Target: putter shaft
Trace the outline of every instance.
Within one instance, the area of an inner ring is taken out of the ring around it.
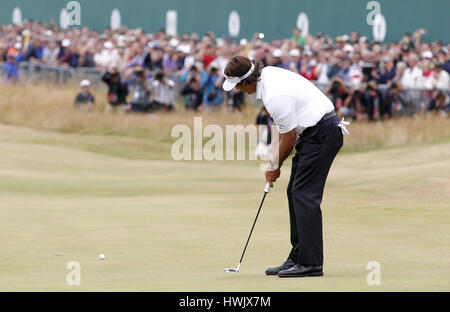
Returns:
[[[243,260],[250,240],[255,227],[257,221],[263,205],[268,192],[266,192],[265,190],[264,195],[259,208],[254,222],[252,227],[247,241],[243,252],[240,260],[239,265],[239,267]],[[266,189],[267,191],[267,188]]]

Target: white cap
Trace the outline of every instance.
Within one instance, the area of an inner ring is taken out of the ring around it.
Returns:
[[[188,68],[192,67],[195,63],[195,58],[191,57],[186,57],[185,62],[185,64],[184,64],[186,68]]]
[[[308,56],[312,56],[313,54],[311,48],[308,46],[306,46],[303,53],[304,53],[304,55]]]
[[[184,44],[180,44],[177,48],[176,50],[182,52],[186,54],[189,54],[191,51],[191,49],[189,45]]]
[[[20,42],[16,42],[14,45],[15,49],[20,50],[22,48],[22,44]]]
[[[53,32],[50,30],[46,30],[44,34],[46,34],[44,35],[50,37],[53,36]]]
[[[350,37],[346,34],[342,36],[342,40],[345,41],[349,41]]]
[[[431,58],[429,59],[433,58],[433,53],[430,51],[424,51],[422,54],[422,58]]]
[[[113,47],[113,45],[110,41],[106,41],[104,44],[104,48],[109,50],[110,49],[114,48]]]
[[[169,45],[173,47],[177,47],[179,44],[179,40],[175,39],[177,38],[173,38],[169,41]]]
[[[85,79],[81,81],[80,85],[81,89],[83,87],[89,87],[90,85],[90,81],[86,79]]]
[[[354,48],[349,44],[348,44],[344,46],[343,51],[346,52],[352,53],[354,50]]]
[[[272,57],[278,58],[282,56],[282,52],[281,49],[275,49],[272,54],[274,56]]]
[[[126,37],[124,35],[120,35],[119,37],[118,35],[117,42],[118,47],[125,47]]]
[[[234,89],[238,83],[239,84],[242,81],[248,78],[253,72],[255,68],[253,61],[250,69],[244,76],[240,77],[230,77],[226,75],[225,76],[226,79],[225,80],[223,85],[223,89],[227,92],[228,92]]]
[[[240,40],[240,45],[243,46],[247,45],[248,44],[248,40],[244,38]]]
[[[215,60],[212,62],[211,62],[209,66],[210,66],[210,68],[220,69],[218,68],[220,67],[218,62]]]
[[[289,56],[298,57],[300,56],[300,50],[297,49],[293,49],[289,52]]]
[[[62,46],[65,47],[69,47],[71,43],[72,42],[68,39],[64,39],[62,42]]]

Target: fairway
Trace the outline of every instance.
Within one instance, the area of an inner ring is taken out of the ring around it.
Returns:
[[[279,182],[268,196],[239,275],[229,275],[223,272],[223,268],[236,266],[262,196],[265,183],[257,162],[177,162],[170,160],[149,160],[109,154],[107,149],[86,148],[92,142],[102,142],[102,136],[53,133],[14,126],[0,125],[0,236],[0,291],[365,291],[448,291],[450,282],[450,143],[412,146],[360,153],[339,154],[330,174],[323,205],[324,227],[325,274],[324,278],[282,279],[263,275],[266,267],[280,264],[289,253],[288,210],[285,192],[290,170],[286,167]],[[81,264],[81,286],[68,286],[65,279],[69,271],[65,266],[73,260]],[[381,264],[381,286],[368,286],[366,264],[375,260]],[[171,145],[161,144],[159,153],[168,155]],[[105,254],[106,261],[98,261],[99,254]]]

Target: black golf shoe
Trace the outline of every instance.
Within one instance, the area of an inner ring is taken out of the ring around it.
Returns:
[[[266,275],[272,276],[273,275],[277,275],[280,271],[289,269],[295,266],[296,265],[295,262],[290,259],[289,260],[282,264],[281,266],[273,268],[269,268],[265,271]]]
[[[278,276],[283,278],[296,277],[316,277],[323,276],[323,267],[321,266],[308,266],[296,265],[288,269],[279,271]]]

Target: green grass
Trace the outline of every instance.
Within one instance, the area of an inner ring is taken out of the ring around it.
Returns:
[[[377,151],[339,155],[331,172],[323,205],[325,245],[325,278],[284,280],[263,275],[266,267],[279,264],[289,252],[288,214],[285,193],[289,169],[285,168],[281,179],[267,199],[239,275],[226,275],[222,269],[237,264],[260,200],[264,183],[258,162],[175,162],[166,158],[171,144],[149,139],[56,133],[0,124],[0,223],[2,242],[0,249],[0,291],[448,291],[450,280],[450,212],[450,144],[420,145]],[[382,286],[368,287],[366,266],[371,260],[381,263]],[[66,286],[67,264],[70,260],[81,263],[81,286]],[[100,253],[106,254],[106,261],[97,260]]]

